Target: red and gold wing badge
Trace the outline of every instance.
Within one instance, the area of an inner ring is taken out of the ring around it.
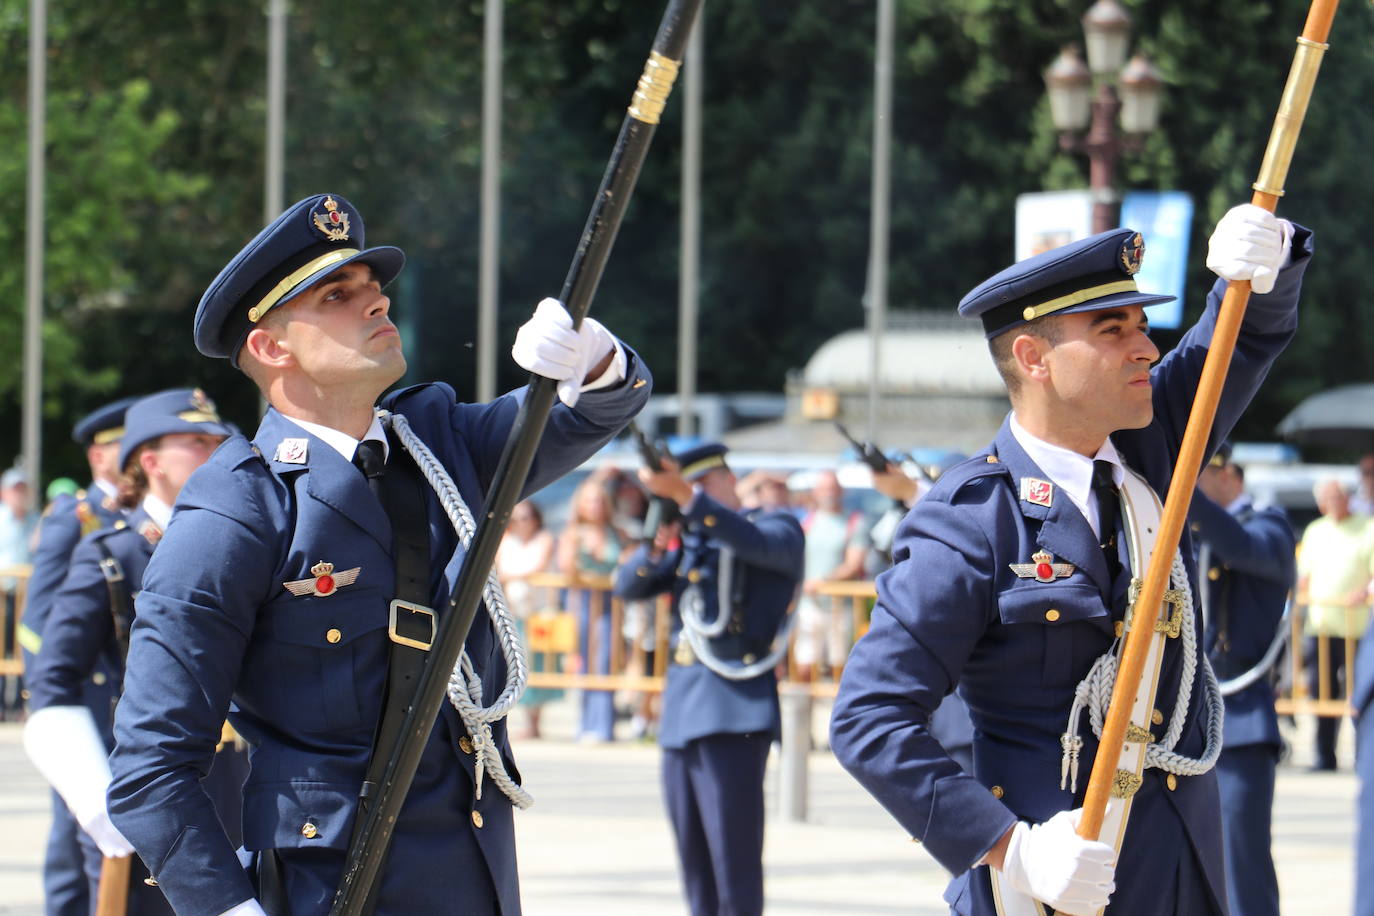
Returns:
[[[1018,563],[1008,564],[1010,569],[1020,578],[1033,578],[1040,582],[1050,582],[1057,578],[1064,578],[1072,575],[1076,568],[1073,564],[1065,563],[1053,563],[1054,558],[1051,553],[1041,550],[1031,556],[1032,563]]]
[[[335,573],[333,564],[326,561],[321,561],[311,568],[312,578],[284,582],[283,586],[294,595],[325,597],[334,593],[340,588],[353,584],[360,574],[361,566]]]

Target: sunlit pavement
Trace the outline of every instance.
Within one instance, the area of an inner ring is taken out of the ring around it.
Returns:
[[[570,696],[545,708],[544,739],[518,741],[516,752],[525,783],[537,800],[534,807],[516,816],[524,908],[528,915],[683,913],[672,841],[662,812],[658,782],[658,751],[654,745],[628,740],[602,746],[572,742],[575,708]],[[808,823],[769,822],[765,850],[767,904],[769,914],[946,914],[940,895],[947,877],[839,767],[826,751],[811,753]],[[1352,908],[1356,781],[1350,769],[1350,734],[1342,733],[1341,772],[1313,774],[1305,770],[1310,731],[1304,726],[1294,738],[1294,763],[1280,768],[1274,825],[1276,857],[1285,912],[1344,914]],[[22,753],[19,725],[1,724],[0,739],[0,914],[41,915],[40,863],[48,819],[47,789]],[[770,761],[768,795],[772,802],[777,759]],[[824,709],[816,710],[817,736],[823,735]]]

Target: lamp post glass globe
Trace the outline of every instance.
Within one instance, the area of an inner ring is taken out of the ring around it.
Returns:
[[[1115,76],[1124,65],[1130,40],[1131,18],[1125,9],[1115,0],[1097,0],[1084,15],[1082,22],[1086,41],[1088,65],[1095,76]]]
[[[1121,113],[1121,127],[1127,134],[1140,135],[1152,132],[1158,125],[1163,81],[1159,73],[1143,53],[1137,53],[1121,74],[1120,85],[1122,106]]]
[[[1044,74],[1050,105],[1052,122],[1059,132],[1081,132],[1087,128],[1091,115],[1091,97],[1092,77],[1077,48],[1071,45],[1064,48]]]

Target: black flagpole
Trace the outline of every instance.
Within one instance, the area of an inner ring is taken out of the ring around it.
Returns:
[[[522,490],[556,394],[555,381],[532,375],[527,393],[514,422],[447,612],[443,615],[428,660],[402,728],[399,744],[388,762],[379,791],[367,807],[361,828],[355,833],[330,916],[361,916],[390,844],[394,827],[445,695],[448,678],[461,653],[510,514]],[[577,327],[587,314],[661,114],[677,74],[701,0],[670,0],[638,84],[573,258],[560,297]]]

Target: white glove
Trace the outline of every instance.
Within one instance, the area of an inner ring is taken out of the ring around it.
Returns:
[[[106,747],[98,732],[90,711],[85,706],[52,706],[31,713],[24,732],[24,748],[34,764],[63,799],[82,828],[95,840],[103,855],[113,857],[133,854],[134,849],[110,821],[106,805],[106,793],[112,779]]]
[[[1213,272],[1227,281],[1250,280],[1253,294],[1266,294],[1272,291],[1279,272],[1289,261],[1294,230],[1291,223],[1254,204],[1243,204],[1232,208],[1218,222],[1210,239],[1206,265]]]
[[[1075,916],[1091,916],[1107,905],[1111,893],[1115,890],[1114,877],[1116,853],[1108,844],[1083,839],[1075,833],[1082,809],[1061,812],[1039,826],[1018,821],[1013,831],[1004,859],[1003,872],[1007,880],[1017,889],[1063,913]]]
[[[528,371],[559,382],[557,389],[560,400],[570,408],[576,405],[587,371],[615,349],[614,337],[599,322],[591,318],[584,318],[578,330],[573,330],[571,316],[559,300],[546,298],[540,301],[532,317],[519,329],[511,352],[515,362]]]

